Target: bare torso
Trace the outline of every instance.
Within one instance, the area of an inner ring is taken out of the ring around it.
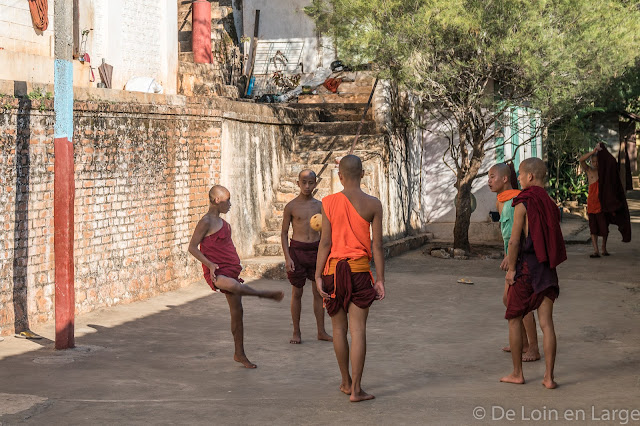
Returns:
[[[586,172],[588,180],[588,184],[591,185],[593,183],[598,181],[598,171],[595,167],[588,166],[586,170]]]
[[[320,233],[313,230],[310,226],[310,220],[313,215],[321,213],[321,202],[315,198],[307,199],[299,197],[290,202],[287,207],[291,217],[291,223],[293,230],[292,239],[301,242],[315,242],[320,240]]]
[[[371,223],[373,220],[379,200],[361,191],[351,191],[343,190],[342,192],[348,199],[360,216],[364,219]]]

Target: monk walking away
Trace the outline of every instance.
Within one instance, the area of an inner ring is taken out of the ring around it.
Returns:
[[[578,159],[582,170],[587,175],[589,187],[588,188],[587,207],[588,219],[592,243],[594,251],[590,256],[592,258],[600,258],[600,253],[598,246],[598,237],[602,237],[602,256],[609,256],[606,245],[609,232],[608,228],[608,224],[600,203],[599,196],[598,158],[597,154],[601,149],[598,144],[593,151],[587,153]],[[586,163],[589,158],[591,164]]]
[[[515,171],[512,166],[505,163],[500,163],[493,166],[489,171],[488,180],[488,184],[491,191],[497,194],[496,206],[500,216],[500,227],[503,239],[505,256],[500,266],[502,270],[507,271],[508,261],[508,243],[512,233],[513,220],[514,216],[514,207],[511,200],[520,194]],[[523,350],[522,360],[526,362],[536,361],[540,359],[535,319],[533,311],[524,315],[523,324],[522,340]],[[503,295],[503,304],[507,307],[507,295],[509,286],[505,283]],[[507,346],[501,349],[506,352],[511,352],[510,346]]]
[[[231,321],[231,330],[235,345],[234,360],[242,364],[247,368],[256,368],[256,365],[250,362],[245,354],[243,340],[243,315],[242,296],[253,296],[281,301],[285,295],[280,291],[256,290],[249,286],[242,284],[243,280],[238,277],[242,269],[239,257],[231,237],[231,226],[219,216],[228,212],[231,206],[229,191],[222,186],[216,185],[209,192],[209,210],[197,224],[189,245],[189,252],[202,263],[205,280],[214,291],[224,293],[230,309]]]
[[[303,289],[308,278],[312,282],[313,302],[313,310],[315,315],[317,328],[317,340],[332,341],[332,337],[325,331],[323,301],[315,285],[315,274],[320,233],[311,229],[310,222],[311,217],[321,212],[321,202],[313,197],[313,192],[317,185],[317,179],[314,171],[307,169],[299,173],[297,184],[300,189],[300,194],[286,205],[284,210],[281,237],[281,241],[285,259],[285,267],[288,278],[292,286],[291,313],[293,324],[293,335],[290,341],[291,344],[301,344],[300,320]],[[289,227],[294,227],[290,243],[288,237]]]
[[[519,179],[522,192],[511,202],[515,206],[512,232],[508,246],[508,263],[505,281],[508,286],[506,317],[509,322],[509,336],[513,367],[512,373],[500,379],[501,382],[520,384],[524,384],[525,380],[522,369],[522,317],[536,309],[543,334],[543,347],[545,359],[545,372],[542,384],[549,389],[557,387],[554,377],[554,371],[556,351],[556,338],[552,316],[554,302],[559,294],[558,277],[555,268],[567,258],[559,220],[559,210],[543,188],[546,169],[543,161],[537,158],[528,158],[521,163],[519,169]]]
[[[622,242],[631,242],[631,227],[630,216],[626,196],[626,190],[622,182],[620,174],[620,165],[607,149],[603,143],[599,143],[594,150],[584,155],[580,159],[581,168],[587,173],[589,184],[589,191],[587,205],[589,216],[589,223],[594,251],[591,257],[599,257],[597,238],[599,236],[603,237],[602,254],[608,256],[606,245],[609,224],[616,224],[622,237]],[[587,158],[591,158],[591,166],[586,163]],[[627,181],[629,177],[627,173]]]
[[[363,192],[360,187],[364,173],[360,157],[348,155],[340,160],[338,175],[345,190],[324,198],[322,202],[322,232],[319,246],[315,278],[317,287],[325,302],[326,309],[332,320],[334,349],[342,379],[339,389],[349,395],[352,402],[356,402],[373,399],[373,395],[367,393],[360,387],[365,362],[366,346],[366,325],[369,309],[374,300],[381,300],[385,298],[384,275],[384,260],[382,248],[382,206],[379,200]],[[369,263],[373,257],[376,268],[376,278],[374,282]],[[347,339],[347,329],[351,336],[351,348]]]

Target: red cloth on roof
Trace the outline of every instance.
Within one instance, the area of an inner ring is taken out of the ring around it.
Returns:
[[[567,259],[565,245],[560,226],[560,219],[559,210],[557,206],[542,187],[536,186],[532,186],[523,190],[512,202],[513,207],[524,202],[526,207],[529,227],[529,234],[533,242],[534,250],[537,258],[539,262],[548,262],[551,269],[555,268],[561,263]]]
[[[608,223],[616,224],[622,236],[622,242],[631,242],[631,230],[630,217],[624,189],[622,183],[617,162],[602,143],[600,145],[602,149],[597,154],[598,161],[599,193],[599,197],[602,211],[605,215]]]

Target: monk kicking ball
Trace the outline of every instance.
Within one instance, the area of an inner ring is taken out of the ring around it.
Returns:
[[[373,395],[368,394],[361,389],[361,381],[365,362],[366,346],[366,324],[370,306],[376,300],[381,300],[385,298],[384,277],[384,257],[382,247],[382,205],[378,199],[368,195],[361,190],[360,185],[364,173],[360,157],[348,154],[339,161],[339,178],[344,187],[342,192],[325,197],[322,202],[323,213],[322,222],[322,231],[316,269],[316,282],[318,290],[324,299],[327,311],[332,319],[334,349],[342,379],[339,389],[349,395],[352,402],[356,402],[373,399]],[[370,261],[373,256],[376,269],[375,285],[370,269]],[[351,335],[351,349],[347,339],[347,329]],[[351,376],[349,373],[349,364],[351,360]]]
[[[313,197],[313,192],[317,185],[316,173],[308,169],[300,172],[297,183],[300,189],[300,194],[285,206],[281,234],[281,240],[285,261],[287,276],[292,286],[291,312],[293,325],[293,333],[290,344],[301,344],[300,318],[303,289],[308,278],[314,284],[316,269],[317,252],[320,236],[317,230],[313,228],[314,217],[320,216],[321,202]],[[313,299],[313,306],[316,322],[318,340],[331,341],[332,337],[325,332],[323,303],[320,295],[314,285],[312,285]],[[294,228],[290,243],[288,237],[290,225]]]
[[[557,387],[554,377],[554,371],[556,351],[556,338],[552,316],[554,303],[559,294],[558,278],[555,267],[567,259],[565,247],[559,220],[559,209],[544,189],[544,179],[547,171],[543,161],[537,158],[528,158],[521,163],[519,169],[519,179],[522,191],[512,202],[515,207],[512,231],[508,246],[508,269],[505,280],[508,287],[506,317],[509,322],[509,336],[512,359],[514,368],[512,373],[500,379],[501,382],[520,384],[525,383],[522,367],[522,326],[523,316],[534,310],[538,310],[538,317],[543,334],[543,346],[546,368],[542,384],[549,389]]]
[[[257,290],[242,284],[243,280],[238,277],[242,269],[239,257],[231,237],[231,226],[219,216],[228,212],[231,206],[229,191],[222,186],[216,185],[209,192],[209,210],[198,223],[195,229],[189,245],[189,252],[202,263],[205,280],[214,291],[219,291],[225,294],[230,309],[231,319],[231,330],[235,345],[234,360],[242,364],[247,368],[256,368],[255,364],[251,363],[245,355],[243,341],[243,317],[242,296],[253,296],[271,299],[280,302],[284,296],[282,291]]]

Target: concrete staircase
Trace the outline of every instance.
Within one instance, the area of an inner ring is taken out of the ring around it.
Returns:
[[[255,258],[243,259],[245,269],[242,275],[247,277],[286,278],[283,254],[280,241],[282,218],[285,205],[298,195],[299,190],[296,183],[300,171],[307,168],[315,171],[319,177],[315,197],[320,199],[332,193],[331,170],[334,166],[336,158],[347,154],[353,141],[373,83],[373,77],[366,75],[355,76],[355,82],[341,84],[337,94],[321,93],[314,95],[302,95],[297,103],[288,104],[291,108],[316,109],[320,121],[304,123],[302,131],[297,137],[289,161],[284,168],[271,214],[261,234],[261,240],[255,247]],[[384,137],[373,120],[373,110],[369,110],[355,151],[357,155],[367,156],[367,151],[373,146],[383,146]]]

